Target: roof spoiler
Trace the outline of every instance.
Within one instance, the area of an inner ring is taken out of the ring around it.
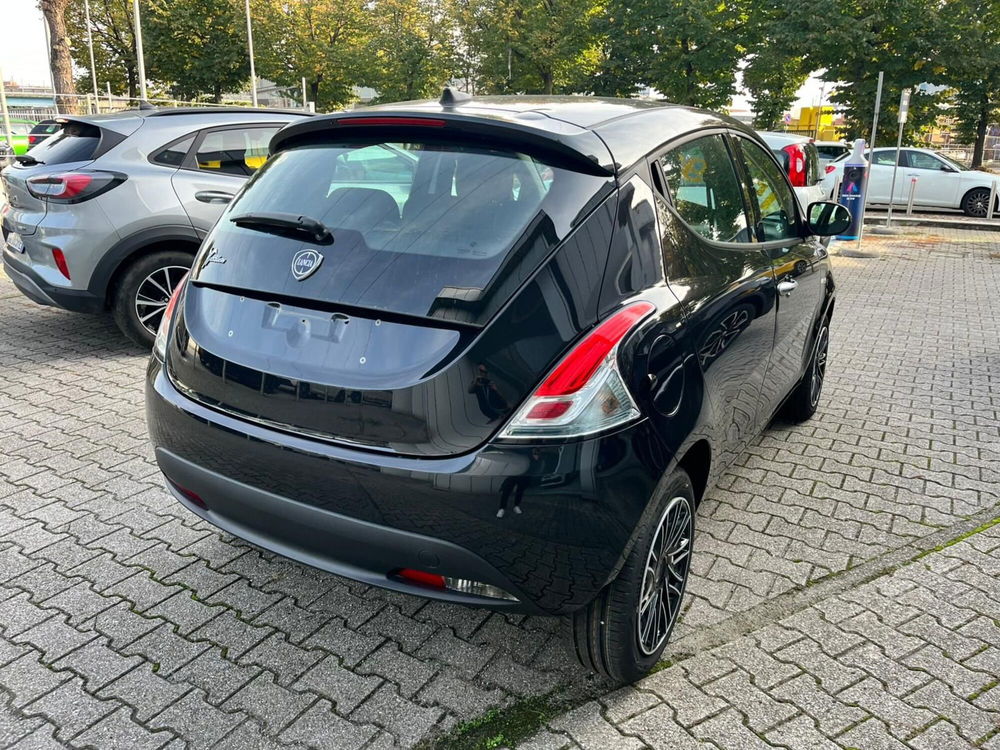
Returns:
[[[412,138],[415,131],[428,138],[450,137],[456,140],[477,141],[495,145],[500,143],[539,152],[575,171],[598,176],[614,176],[615,170],[603,141],[591,131],[582,129],[578,135],[566,136],[515,122],[495,120],[453,111],[450,107],[441,112],[410,110],[352,111],[333,114],[296,122],[284,127],[272,137],[269,150],[273,154],[299,144],[326,142],[338,137],[355,138],[362,136],[385,138]]]

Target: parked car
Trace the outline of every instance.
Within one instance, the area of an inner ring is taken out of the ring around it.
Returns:
[[[793,134],[759,131],[758,134],[770,148],[786,172],[803,208],[814,202],[827,200],[832,192],[824,187],[819,155],[813,139]]]
[[[327,571],[392,590],[498,610],[568,616],[576,654],[591,670],[624,681],[637,678],[657,662],[681,607],[694,541],[695,507],[708,488],[780,408],[797,421],[815,413],[823,384],[835,287],[826,251],[816,236],[843,231],[850,216],[837,204],[815,203],[804,215],[781,168],[763,142],[735,120],[683,107],[580,97],[501,97],[468,101],[447,91],[442,101],[384,106],[317,117],[285,126],[271,141],[273,156],[231,204],[205,240],[186,281],[177,285],[164,314],[147,374],[147,417],[155,455],[174,497],[196,515],[255,544]]]
[[[10,119],[10,133],[15,155],[20,155],[26,153],[30,147],[29,134],[36,123],[33,121],[18,119]],[[0,140],[7,141],[7,133],[3,129],[3,123],[0,119]]]
[[[914,206],[962,210],[968,216],[982,218],[987,216],[992,185],[996,182],[1000,187],[1000,175],[969,169],[931,149],[913,148],[901,148],[894,192],[891,197],[893,168],[896,162],[896,148],[875,148],[873,158],[867,150],[864,157],[871,160],[868,188],[868,202],[877,204],[907,205],[913,177],[917,178],[914,193]],[[827,166],[824,183],[831,191],[842,174],[846,157]],[[995,202],[994,211],[1000,211],[1000,206]]]
[[[304,115],[274,110],[173,108],[130,111],[118,114],[61,118],[59,133],[39,144],[1,174],[9,204],[3,215],[4,265],[8,276],[23,293],[37,303],[83,312],[111,311],[121,330],[136,343],[150,347],[170,295],[187,270],[201,241],[232,198],[266,157],[268,140],[280,127]]]
[[[813,142],[819,155],[819,166],[822,171],[828,164],[850,153],[851,149],[846,143],[838,141],[817,141]]]
[[[60,130],[62,126],[56,119],[47,119],[39,122],[32,127],[28,135],[29,148],[36,146]]]

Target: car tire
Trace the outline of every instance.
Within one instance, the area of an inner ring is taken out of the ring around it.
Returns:
[[[678,468],[660,483],[651,512],[617,577],[588,605],[567,618],[570,645],[578,661],[590,671],[619,683],[631,683],[645,675],[658,662],[680,613],[693,549],[695,506],[693,486],[687,473]],[[674,550],[672,555],[657,555],[657,550]],[[669,557],[671,564],[659,563]],[[650,620],[654,611],[659,619]],[[652,599],[659,592],[659,600]]]
[[[988,211],[991,191],[986,188],[975,188],[966,193],[962,201],[961,208],[966,215],[975,218],[986,218]]]
[[[784,414],[790,421],[797,423],[805,422],[813,416],[817,410],[826,373],[829,344],[829,317],[823,320],[815,340],[811,356],[805,373],[785,403]]]
[[[112,309],[114,320],[122,332],[133,342],[146,349],[151,349],[155,338],[156,328],[170,294],[193,263],[193,255],[182,251],[159,251],[144,256],[133,262],[120,278],[113,292]]]

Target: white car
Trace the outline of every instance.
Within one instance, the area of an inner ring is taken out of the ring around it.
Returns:
[[[914,206],[959,209],[969,216],[983,219],[987,214],[991,187],[995,180],[1000,189],[1000,175],[968,169],[930,149],[902,148],[891,202],[895,205],[907,205],[912,178],[917,177],[914,195]],[[884,205],[890,203],[893,167],[895,160],[895,148],[874,148],[868,188],[869,202]],[[847,157],[843,157],[828,166],[823,180],[827,190],[832,191],[843,170]]]
[[[819,154],[819,162],[821,168],[825,168],[827,164],[837,160],[841,157],[850,153],[851,149],[848,145],[843,142],[833,141],[816,141],[815,145]]]
[[[813,139],[795,134],[761,131],[757,134],[762,138],[783,167],[804,210],[813,202],[826,200],[830,197],[832,185],[824,187],[823,176],[820,163],[820,157]]]

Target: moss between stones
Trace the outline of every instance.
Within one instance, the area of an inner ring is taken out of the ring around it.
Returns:
[[[547,694],[523,699],[505,708],[492,710],[481,716],[458,725],[442,736],[424,741],[417,746],[416,750],[492,750],[503,747],[513,747],[536,732],[550,720],[568,708],[565,700],[560,699],[558,689]]]

